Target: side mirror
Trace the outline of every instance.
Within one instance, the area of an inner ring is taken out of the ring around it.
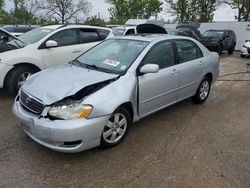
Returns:
[[[45,48],[51,48],[59,46],[58,45],[58,43],[57,42],[52,40],[49,40],[47,41],[45,46],[47,47]]]
[[[159,72],[159,65],[155,64],[147,64],[145,65],[140,68],[140,73],[143,74],[151,73],[155,73]]]
[[[4,41],[2,42],[8,42],[9,40],[9,36],[3,36],[0,38]]]

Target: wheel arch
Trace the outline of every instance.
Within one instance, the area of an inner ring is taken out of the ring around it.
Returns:
[[[126,102],[122,104],[117,107],[115,111],[120,108],[125,108],[127,111],[128,109],[128,111],[131,116],[132,122],[134,119],[134,113],[133,106],[131,102]]]
[[[211,81],[212,83],[213,79],[213,74],[209,72],[210,73],[208,73],[203,77],[208,77]]]
[[[5,76],[4,81],[4,87],[6,87],[6,80],[11,72],[13,72],[11,71],[17,67],[21,67],[24,66],[29,67],[35,69],[37,72],[42,71],[40,70],[42,69],[37,66],[31,63],[24,62],[22,63],[18,63],[13,65],[13,66],[8,72]]]

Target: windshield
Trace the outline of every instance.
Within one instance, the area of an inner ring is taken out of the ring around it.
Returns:
[[[124,74],[147,45],[148,43],[149,42],[132,40],[118,39],[111,39],[106,41],[105,41],[85,53],[77,59],[74,61],[72,63],[78,66],[82,66],[87,68],[94,69],[100,71],[116,74]]]
[[[53,29],[41,28],[37,28],[25,33],[18,37],[20,40],[28,44],[32,44],[37,42],[49,34],[49,33],[53,31]]]
[[[125,31],[125,29],[123,28],[113,28],[112,30],[115,36],[123,36],[123,35]]]
[[[205,31],[207,32],[203,33],[203,36],[208,37],[216,38],[220,38],[223,37],[224,33],[223,31]]]

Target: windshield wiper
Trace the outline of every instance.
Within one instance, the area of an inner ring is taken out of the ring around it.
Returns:
[[[111,70],[96,66],[97,65],[92,65],[84,63],[80,62],[82,61],[76,60],[74,60],[68,63],[75,65],[76,66],[77,66],[86,68],[91,70],[95,70],[108,73],[115,74],[120,74],[115,72],[116,71]]]
[[[74,61],[70,61],[69,64],[72,64],[76,66],[80,66],[81,68],[82,64],[79,60],[72,60]]]

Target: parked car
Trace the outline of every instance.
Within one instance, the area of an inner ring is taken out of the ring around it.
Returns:
[[[241,57],[249,57],[250,55],[250,41],[247,42],[242,46],[241,51]]]
[[[11,94],[16,95],[19,88],[28,76],[39,71],[56,65],[68,62],[76,58],[82,53],[97,44],[101,41],[114,35],[112,34],[111,29],[98,27],[82,25],[51,25],[32,30],[20,36],[19,37],[20,41],[13,40],[8,43],[9,44],[17,47],[18,49],[6,52],[0,54],[0,88],[6,87]]]
[[[112,28],[113,34],[116,36],[122,36],[129,35],[133,35],[137,34],[136,29],[136,27],[134,26],[120,26]]]
[[[19,39],[6,31],[0,28],[0,53],[7,51],[14,50],[12,49],[17,49],[16,45],[9,45],[8,42],[12,41],[10,40],[15,40],[19,41]]]
[[[203,45],[207,47],[209,50],[217,52],[221,55],[222,51],[227,50],[229,54],[233,54],[236,44],[236,36],[233,30],[208,30],[202,34],[202,41]]]
[[[201,36],[196,32],[192,29],[186,28],[178,28],[180,29],[172,30],[169,34],[173,35],[184,36],[193,38],[199,41],[201,40]]]
[[[208,51],[202,44],[191,38],[166,35],[144,35],[142,36],[133,36],[119,37],[106,40],[84,53],[72,62],[43,71],[29,77],[22,86],[13,106],[13,112],[20,120],[25,133],[38,143],[54,150],[64,152],[77,152],[89,149],[100,145],[105,148],[113,147],[121,143],[127,134],[132,122],[135,122],[149,115],[187,98],[192,97],[195,103],[204,103],[210,92],[211,85],[216,79],[219,73],[219,57],[217,53]]]
[[[157,27],[164,28],[164,23],[164,22],[158,20],[154,20],[138,19],[130,19],[124,24],[126,25],[112,28],[112,30],[115,36],[119,36],[134,35],[143,32],[138,31],[138,27],[143,26],[141,25],[148,26],[150,27],[148,28],[146,33],[159,33],[160,32],[155,32],[156,30],[157,29],[152,29],[151,31],[151,28]],[[167,33],[165,29],[164,29],[166,34]],[[162,33],[161,31],[160,33]]]
[[[24,33],[28,32],[29,31],[38,27],[39,26],[34,26],[18,25],[15,25],[11,26],[4,26],[3,29],[7,31],[13,35],[17,37],[23,34]]]

